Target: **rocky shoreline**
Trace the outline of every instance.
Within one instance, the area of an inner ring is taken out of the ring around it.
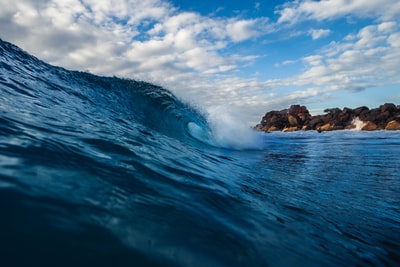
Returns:
[[[286,109],[278,111],[271,111],[267,112],[255,129],[260,131],[269,132],[277,131],[290,132],[301,130],[315,130],[319,132],[326,131],[353,129],[368,131],[381,130],[400,130],[400,105],[396,105],[391,103],[387,103],[377,108],[371,109],[364,106],[353,109],[349,108],[340,109],[338,108],[327,109],[323,111],[327,114],[312,116],[305,106],[293,105]]]

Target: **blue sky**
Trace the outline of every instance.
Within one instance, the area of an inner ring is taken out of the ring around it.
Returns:
[[[376,107],[386,102],[400,103],[400,2],[396,0],[331,0],[313,1],[309,0],[281,1],[276,0],[246,1],[124,0],[0,0],[0,38],[12,42],[49,63],[76,70],[87,70],[95,74],[125,77],[152,82],[164,86],[184,100],[192,103],[207,112],[215,110],[231,113],[250,125],[258,122],[266,111],[286,108],[292,104],[306,105],[313,114],[322,113],[325,108],[336,107],[357,107],[363,105]]]

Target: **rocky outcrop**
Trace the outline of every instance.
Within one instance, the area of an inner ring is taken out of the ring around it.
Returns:
[[[283,131],[288,132],[292,131],[305,130],[330,131],[334,130],[355,129],[368,131],[379,130],[400,130],[400,106],[391,103],[387,103],[377,108],[373,109],[363,106],[355,109],[345,108],[342,110],[338,108],[328,109],[325,110],[326,114],[321,115],[311,116],[308,110],[305,106],[293,105],[286,109],[279,111],[273,111],[267,112],[260,122],[256,127],[257,130],[268,132],[275,131]]]
[[[305,106],[296,105],[292,105],[289,109],[285,109],[280,111],[275,111],[267,112],[262,119],[260,124],[255,127],[258,129],[264,131],[294,131],[302,129],[303,125],[306,125],[312,117],[308,110]]]

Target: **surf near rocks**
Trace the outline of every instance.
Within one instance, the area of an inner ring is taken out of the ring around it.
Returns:
[[[353,109],[349,108],[340,109],[336,108],[325,109],[326,114],[313,116],[309,112],[305,106],[293,105],[286,109],[278,111],[270,111],[266,113],[259,124],[255,128],[260,131],[268,132],[277,131],[281,131],[288,132],[302,130],[315,130],[319,132],[327,131],[351,129],[368,131],[381,130],[400,130],[400,106],[391,103],[387,103],[377,108],[371,109],[364,106]]]

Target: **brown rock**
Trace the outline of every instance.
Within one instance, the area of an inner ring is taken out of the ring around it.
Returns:
[[[350,124],[348,125],[343,129],[349,130],[357,128],[356,127],[356,125],[352,124]]]
[[[288,121],[289,124],[288,127],[293,127],[295,126],[299,128],[302,128],[304,124],[310,120],[311,116],[308,110],[305,106],[295,105],[291,105],[287,111]]]
[[[334,124],[336,125],[332,125],[330,130],[336,130],[334,131],[339,130],[344,130],[345,128],[345,126],[343,125],[338,125]]]
[[[270,126],[272,127],[266,128],[266,131],[272,132],[273,131],[280,131],[280,129],[275,126]]]
[[[321,126],[317,127],[317,131],[328,131],[332,130],[332,127],[330,123],[327,123]]]
[[[369,111],[369,108],[365,106],[360,106],[362,107],[359,107],[355,109],[354,108],[354,112],[356,116],[360,116],[361,114]]]
[[[322,121],[321,116],[314,116],[307,124],[307,129],[311,129],[315,130],[316,129],[320,126],[324,124],[323,119]]]
[[[287,127],[288,123],[287,118],[287,110],[284,110],[280,111],[273,111],[267,112],[263,118],[262,117],[261,125],[264,129],[268,129],[268,130],[273,127],[273,128],[277,130],[281,130],[286,127]]]
[[[293,132],[298,130],[298,127],[287,127],[289,128],[285,128],[284,127],[283,132]]]
[[[298,116],[300,114],[309,114],[309,113],[308,109],[304,106],[297,105],[293,105],[288,109],[288,113],[293,115],[297,115]]]
[[[389,122],[388,122],[385,128],[385,130],[400,130],[400,122],[396,121],[397,120],[393,120]]]
[[[305,131],[306,130],[310,130],[309,126],[307,125],[303,125],[301,129],[301,130]]]
[[[365,131],[369,131],[378,130],[378,126],[374,123],[370,121],[366,121],[368,122],[365,122],[365,124],[362,128],[361,130]]]
[[[378,109],[372,109],[367,111],[361,112],[360,117],[359,115],[360,120],[364,121],[368,121],[376,123],[375,122],[375,121],[380,114],[380,110]]]
[[[392,103],[384,103],[386,104],[382,105],[379,107],[381,112],[383,113],[386,112],[391,113],[389,114],[396,112],[397,110],[397,106]]]
[[[288,121],[290,126],[293,127],[297,127],[299,126],[299,122],[298,118],[294,115],[289,114],[288,117]]]
[[[333,122],[337,129],[343,129],[347,127],[349,125],[351,125],[351,123],[354,117],[354,112],[353,110],[348,108],[344,108],[343,111],[342,111],[334,117]]]

